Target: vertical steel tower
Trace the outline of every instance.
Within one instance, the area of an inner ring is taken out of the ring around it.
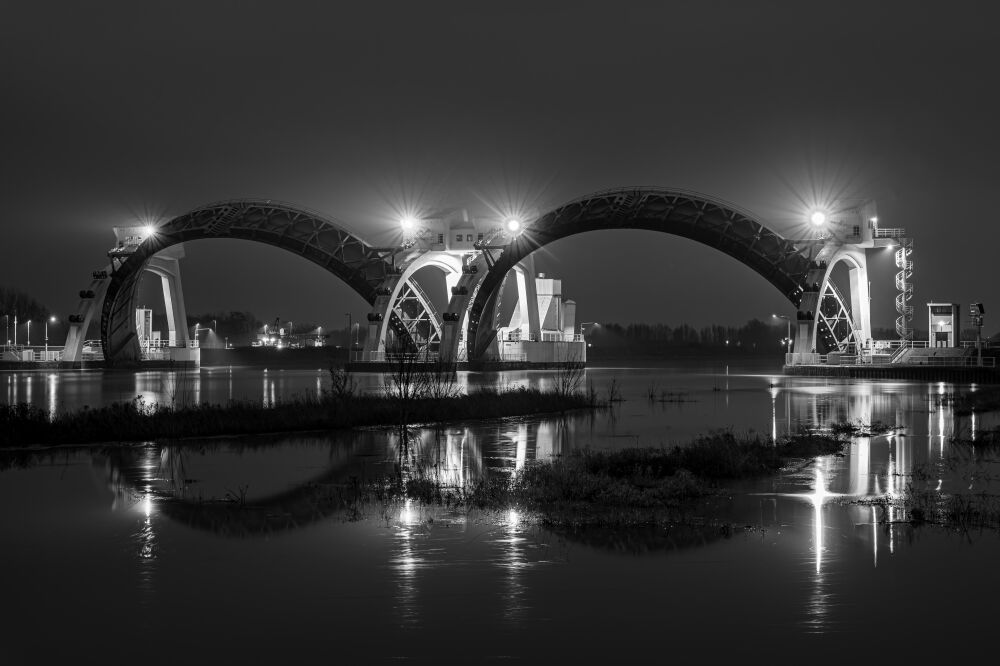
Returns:
[[[903,235],[906,231],[899,229],[900,235],[895,238],[900,245],[895,254],[895,264],[899,269],[895,277],[895,285],[898,292],[895,299],[896,310],[898,314],[895,325],[896,331],[901,340],[910,340],[914,334],[910,324],[913,317],[914,308],[910,303],[913,297],[913,267],[914,263],[911,258],[913,251],[913,239]]]
[[[914,334],[910,325],[914,310],[910,302],[913,297],[913,273],[914,263],[912,259],[913,249],[913,239],[907,236],[904,228],[877,228],[877,218],[874,222],[874,237],[891,239],[898,247],[895,253],[895,265],[899,269],[895,276],[895,285],[898,292],[895,298],[895,304],[898,315],[895,324],[896,331],[901,340],[910,340]]]

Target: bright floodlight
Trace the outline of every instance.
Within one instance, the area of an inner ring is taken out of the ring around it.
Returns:
[[[823,225],[827,219],[826,213],[822,211],[818,210],[811,213],[810,220],[814,225],[819,226]]]
[[[512,233],[516,233],[520,230],[521,226],[521,221],[515,218],[507,219],[506,226],[507,230]]]
[[[155,227],[152,225],[147,225],[143,227],[143,237],[146,238],[154,234],[155,232]]]
[[[410,216],[405,216],[400,221],[400,225],[404,232],[409,232],[413,231],[416,226],[416,220]]]

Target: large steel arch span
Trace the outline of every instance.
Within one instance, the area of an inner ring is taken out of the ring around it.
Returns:
[[[122,262],[112,273],[102,308],[101,337],[106,362],[113,365],[116,360],[139,360],[139,348],[135,330],[135,310],[139,280],[152,257],[166,248],[188,241],[217,238],[228,238],[261,242],[290,251],[326,269],[347,283],[369,303],[374,302],[378,286],[392,270],[386,251],[375,248],[348,231],[340,224],[320,215],[292,205],[273,201],[244,199],[214,203],[193,210],[157,227],[155,232],[137,245],[131,254],[122,255]],[[408,339],[403,324],[396,322],[403,338]]]
[[[695,240],[730,255],[754,270],[778,289],[789,301],[799,306],[811,263],[805,245],[786,239],[751,214],[721,200],[695,193],[682,191],[635,187],[603,191],[580,198],[546,213],[529,225],[505,246],[486,276],[470,310],[467,338],[471,361],[483,358],[496,333],[495,313],[500,288],[507,272],[530,253],[557,240],[589,231],[616,229],[634,229],[658,231]]]

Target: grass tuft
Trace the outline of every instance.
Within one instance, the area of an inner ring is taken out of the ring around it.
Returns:
[[[0,406],[0,447],[17,447],[105,442],[128,442],[195,437],[335,429],[397,424],[399,415],[398,401],[386,396],[356,396],[347,391],[316,398],[300,398],[267,406],[259,402],[237,401],[224,404],[205,404],[175,408],[150,404],[141,399],[49,417],[47,412],[35,406],[24,404]],[[594,407],[582,394],[560,394],[524,388],[499,391],[488,389],[464,395],[413,399],[408,401],[407,416],[410,423],[424,423],[486,419],[544,413],[554,413]]]

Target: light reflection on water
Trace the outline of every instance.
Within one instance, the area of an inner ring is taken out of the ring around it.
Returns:
[[[947,398],[952,385],[794,380],[769,374],[691,375],[607,369],[590,372],[598,387],[618,376],[626,401],[607,414],[582,414],[413,429],[404,440],[398,431],[370,430],[323,437],[280,436],[231,440],[206,440],[201,447],[161,445],[70,454],[97,477],[103,513],[125,518],[138,602],[152,614],[169,609],[176,588],[186,587],[170,570],[185,569],[203,586],[223,586],[222,566],[252,577],[286,560],[306,578],[287,585],[324,587],[326,580],[373,595],[364,608],[411,640],[417,630],[442,627],[446,616],[482,642],[507,629],[533,635],[538,626],[596,633],[605,628],[575,612],[587,604],[581,589],[630,618],[628,603],[648,588],[659,600],[641,606],[649,618],[672,612],[662,599],[689,598],[724,581],[730,590],[758,593],[757,582],[766,579],[778,591],[770,602],[806,634],[845,631],[859,611],[854,580],[862,579],[900,599],[909,593],[897,571],[916,558],[935,568],[962,561],[954,552],[920,542],[908,548],[913,530],[895,508],[845,504],[846,500],[897,496],[913,481],[915,470],[928,470],[939,493],[966,489],[971,481],[949,473],[946,462],[954,433],[970,436],[997,425],[996,415],[956,416]],[[456,489],[491,474],[506,474],[536,460],[587,447],[613,448],[678,442],[717,426],[776,435],[839,421],[884,422],[901,426],[887,435],[855,438],[842,457],[822,457],[803,469],[757,483],[721,502],[723,519],[758,530],[754,539],[701,535],[688,541],[673,531],[651,530],[639,537],[568,530],[554,533],[534,525],[514,509],[496,517],[405,501],[356,524],[345,518],[334,490],[394,470]],[[229,369],[188,380],[152,375],[134,379],[152,399],[171,393],[212,400],[237,395],[247,377]],[[79,488],[42,480],[44,467],[0,474],[0,494],[18,473],[37,480],[38,492],[24,510],[55,500],[77,521],[105,538],[109,551],[121,545],[115,533],[102,533],[96,514],[82,512]],[[268,372],[251,376],[264,400],[282,399],[299,386],[318,391],[321,374]],[[282,612],[270,621],[308,623],[313,608],[287,603],[288,586],[268,593],[266,586],[254,592]],[[690,398],[682,403],[649,402],[643,395],[651,379]],[[1,515],[19,544],[31,541],[9,517],[16,504],[8,501]],[[8,396],[29,394],[32,381],[8,382]],[[46,376],[44,402],[51,410],[53,381]],[[536,383],[546,378],[523,373],[510,381]],[[356,570],[360,589],[336,573]],[[633,570],[644,572],[642,580],[616,584]],[[670,560],[648,557],[659,550],[671,553]],[[947,594],[947,586],[936,585],[928,594]],[[31,561],[8,562],[30,572]],[[99,576],[103,564],[85,563]],[[722,561],[724,569],[708,568],[711,561]],[[198,577],[200,567],[216,576]],[[336,616],[353,628],[350,616]]]

